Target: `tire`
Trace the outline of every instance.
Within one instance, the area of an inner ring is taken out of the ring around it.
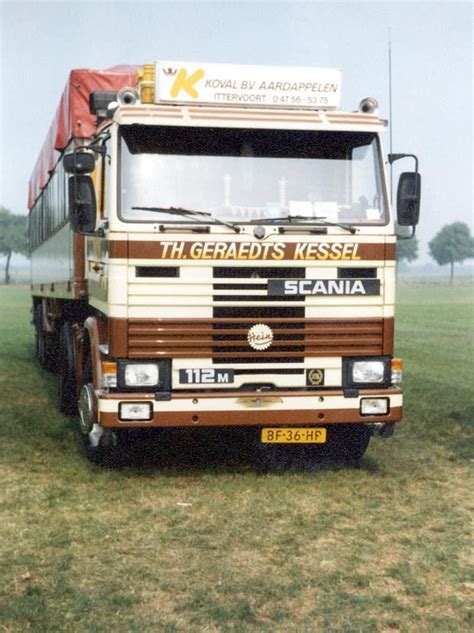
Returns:
[[[58,403],[60,411],[70,416],[74,416],[78,414],[77,403],[77,380],[75,372],[75,360],[72,324],[66,321],[61,328],[59,338],[59,352],[58,371],[59,375],[58,384]]]
[[[266,444],[261,442],[261,428],[257,426],[256,430],[252,430],[253,438],[249,443],[252,448],[252,461],[256,469],[261,472],[284,472],[292,469],[299,470],[307,464],[302,462],[302,456],[306,454],[307,449],[307,445],[279,444]]]
[[[113,468],[122,465],[125,452],[123,449],[123,439],[122,434],[102,427],[97,421],[96,400],[92,382],[92,369],[90,356],[87,356],[85,363],[82,384],[77,407],[78,407],[80,428],[83,440],[85,454],[89,460],[96,465],[105,468]]]
[[[44,340],[42,331],[37,327],[35,327],[35,357],[38,362],[41,366],[44,366]]]
[[[42,323],[41,306],[37,305],[35,309],[34,315],[35,335],[35,356],[37,360],[41,366],[45,366],[45,351],[46,345],[45,338],[45,334],[42,328]]]
[[[58,348],[59,341],[56,333],[46,333],[42,326],[43,318],[41,305],[38,305],[35,310],[35,316],[34,320],[35,326],[35,355],[40,365],[49,371],[56,371],[57,369],[59,357]]]
[[[328,428],[328,437],[327,448],[330,458],[347,463],[354,466],[359,466],[362,458],[368,446],[370,440],[371,434],[369,430],[365,425],[355,424],[342,424],[332,426]]]

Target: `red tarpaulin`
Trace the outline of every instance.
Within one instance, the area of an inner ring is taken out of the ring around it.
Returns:
[[[137,72],[141,66],[121,65],[102,71],[86,69],[76,69],[71,71],[68,82],[62,95],[55,117],[47,135],[29,182],[28,207],[31,209],[45,186],[59,159],[61,151],[65,149],[72,139],[81,139],[90,138],[96,130],[96,116],[91,114],[89,110],[89,94],[94,91],[117,91],[127,86],[135,87],[137,83]]]

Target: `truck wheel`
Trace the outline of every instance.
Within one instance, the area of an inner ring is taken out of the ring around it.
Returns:
[[[83,377],[83,382],[79,397],[78,405],[80,429],[82,434],[85,452],[89,460],[98,466],[111,468],[120,465],[123,455],[121,449],[120,434],[104,428],[97,422],[96,400],[92,383],[92,370],[90,356],[86,360]]]
[[[298,454],[300,446],[284,444],[268,444],[262,443],[260,439],[261,429],[251,429],[252,435],[252,439],[249,443],[252,448],[251,453],[252,462],[255,468],[261,472],[284,472],[294,467],[298,468]]]
[[[371,434],[369,430],[365,425],[353,424],[342,424],[328,427],[328,439],[327,446],[328,456],[332,459],[343,461],[352,465],[358,466],[368,446],[370,440]]]
[[[34,320],[35,326],[35,355],[39,363],[45,368],[50,371],[56,371],[58,362],[58,337],[53,333],[49,333],[45,332],[42,326],[42,310],[40,305],[38,305],[35,310],[35,316]]]
[[[72,416],[77,415],[77,384],[76,380],[74,350],[72,324],[67,322],[62,325],[59,337],[59,363],[58,371],[59,375],[58,388],[58,393],[59,409],[67,415]]]
[[[40,365],[45,366],[45,355],[46,345],[45,334],[41,324],[42,320],[41,311],[41,307],[37,306],[35,310],[34,320],[35,328],[35,356],[38,361]]]
[[[35,356],[40,365],[44,366],[44,340],[42,335],[42,331],[35,327]]]
[[[252,457],[253,466],[260,472],[284,472],[289,466],[288,455],[284,449],[287,447],[260,444],[260,440],[257,440],[254,446],[254,451]]]

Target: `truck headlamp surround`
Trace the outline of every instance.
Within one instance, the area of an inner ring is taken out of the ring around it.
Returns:
[[[170,391],[171,385],[171,361],[163,360],[152,361],[144,360],[133,361],[123,359],[118,361],[117,390],[127,392],[145,392]]]
[[[362,388],[386,387],[390,386],[391,366],[390,362],[391,358],[387,356],[382,356],[378,357],[355,357],[343,359],[343,387],[355,389]]]

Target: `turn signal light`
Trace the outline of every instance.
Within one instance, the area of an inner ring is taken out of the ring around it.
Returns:
[[[109,361],[102,361],[102,388],[115,388],[117,385],[117,363]]]
[[[400,384],[402,381],[403,359],[399,358],[393,358],[391,362],[391,380],[392,384]]]
[[[154,103],[155,97],[155,64],[144,64],[143,69],[139,73],[140,99],[142,103]]]

